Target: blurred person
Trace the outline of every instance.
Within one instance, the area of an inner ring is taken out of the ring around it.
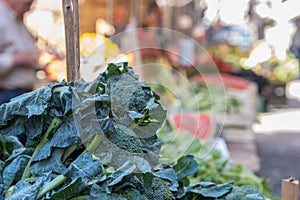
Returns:
[[[112,37],[112,41],[118,45],[121,49],[122,41],[122,35],[118,35],[118,34],[123,32],[125,31],[128,24],[129,11],[128,8],[125,3],[120,3],[116,5],[115,6],[113,12],[113,24],[115,31],[114,35],[116,35],[117,36]]]
[[[162,14],[161,10],[158,5],[154,2],[152,2],[147,6],[146,13],[143,24],[142,23],[142,28],[138,30],[139,44],[140,42],[142,60],[145,62],[156,60],[163,57],[163,51],[165,47],[166,43],[166,36],[164,35],[162,30],[160,29],[162,24],[161,25],[162,19]]]
[[[146,14],[144,24],[143,26],[154,27],[161,27],[162,25],[162,15],[163,15],[161,10],[159,6],[158,6],[156,2],[150,2],[152,3],[148,4],[146,11]]]
[[[144,20],[141,28],[137,29],[137,33],[139,41],[139,52],[143,66],[141,75],[142,79],[148,82],[162,82],[168,80],[164,74],[176,74],[175,71],[177,71],[179,67],[178,44],[178,40],[175,40],[176,35],[173,31],[168,29],[164,29],[162,25],[162,18],[163,14],[159,6],[155,2],[151,2],[153,3],[148,4],[145,14]]]
[[[0,0],[0,30],[1,34],[0,41],[0,105],[9,102],[11,98],[12,98],[32,90],[34,83],[36,70],[41,68],[38,63],[38,52],[34,45],[34,41],[32,36],[26,28],[23,22],[23,17],[26,12],[30,10],[33,0]]]

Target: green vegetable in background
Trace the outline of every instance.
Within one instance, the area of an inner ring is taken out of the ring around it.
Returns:
[[[171,132],[173,131],[160,131],[158,134],[158,139],[162,144],[161,152],[163,160],[166,161],[173,162],[180,161],[182,156],[192,155],[195,157],[194,161],[197,165],[197,170],[190,176],[188,176],[188,182],[193,185],[198,183],[202,181],[209,182],[213,182],[219,184],[223,184],[234,180],[235,186],[250,186],[248,187],[241,187],[246,190],[253,191],[253,188],[260,192],[262,194],[271,199],[278,199],[270,194],[270,189],[265,178],[260,178],[250,171],[246,169],[241,165],[231,166],[229,160],[221,159],[221,155],[219,151],[214,149],[210,149],[206,146],[203,145],[201,141],[194,137],[191,133],[183,131]],[[242,189],[235,189],[236,193],[247,192]],[[231,195],[230,199],[234,199],[235,195]],[[261,197],[257,199],[261,199]]]

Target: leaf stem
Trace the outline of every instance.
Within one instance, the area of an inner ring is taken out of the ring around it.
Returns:
[[[68,179],[68,177],[63,175],[60,175],[58,176],[50,182],[43,186],[38,193],[36,198],[39,199],[43,197],[47,192],[52,190],[54,189],[63,183]]]
[[[47,192],[52,190],[59,186],[61,184],[69,178],[63,175],[59,175],[49,183],[43,186],[39,192],[37,196],[37,200],[38,199],[44,196]],[[86,153],[87,152],[92,152],[97,148],[103,137],[103,134],[97,134],[92,141],[85,150],[86,151],[82,152],[80,156]],[[65,159],[76,149],[76,145],[73,145],[68,148],[63,156],[63,159]]]
[[[23,180],[29,178],[30,176],[30,166],[32,162],[33,159],[43,146],[47,143],[48,139],[48,136],[53,133],[53,132],[57,130],[57,128],[61,125],[62,121],[62,120],[58,118],[54,118],[51,123],[46,132],[43,136],[43,137],[40,142],[35,149],[35,150],[28,163],[27,164],[22,176],[22,178]]]
[[[81,154],[82,155],[88,152],[92,152],[90,153],[94,152],[99,145],[104,135],[102,132],[101,134],[97,134],[92,141]]]
[[[63,164],[69,156],[76,150],[77,146],[77,144],[74,144],[68,147],[67,148],[64,153],[62,159]]]

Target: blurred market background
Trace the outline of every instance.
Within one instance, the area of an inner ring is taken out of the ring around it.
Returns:
[[[81,77],[88,81],[94,79],[105,67],[108,62],[127,61],[132,66],[144,66],[136,69],[145,80],[154,83],[153,86],[160,95],[163,103],[168,110],[168,118],[172,126],[181,130],[190,131],[209,145],[213,143],[215,147],[221,151],[221,158],[229,160],[233,164],[240,164],[248,170],[266,179],[271,187],[273,195],[280,196],[281,179],[291,177],[300,178],[300,157],[298,153],[300,149],[300,91],[299,69],[300,47],[300,0],[156,0],[159,10],[156,17],[150,20],[158,20],[154,26],[162,29],[152,31],[156,44],[147,43],[149,34],[142,31],[152,30],[145,24],[148,20],[149,6],[154,0],[79,0],[80,26]],[[36,88],[55,81],[60,81],[66,78],[65,57],[64,25],[61,0],[36,0],[25,21],[27,26],[36,38],[38,47],[43,51],[40,62],[48,65],[45,71],[37,71]],[[163,48],[164,54],[155,57],[151,54],[147,59],[147,49]],[[154,62],[158,64],[154,67],[146,67]],[[217,143],[212,142],[215,136],[219,138]],[[242,172],[236,167],[237,174]]]

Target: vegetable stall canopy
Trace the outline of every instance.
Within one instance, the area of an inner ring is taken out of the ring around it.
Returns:
[[[265,199],[255,190],[248,187],[237,187],[231,182],[217,185],[213,183],[201,182],[191,185],[187,177],[196,174],[198,165],[193,156],[187,155],[181,158],[174,163],[159,163],[158,159],[161,146],[157,139],[156,131],[162,126],[166,117],[166,112],[159,103],[159,98],[146,83],[138,81],[131,68],[125,63],[109,64],[108,69],[93,82],[87,83],[83,80],[68,83],[66,82],[56,83],[18,97],[0,107],[0,199],[20,200],[37,199],[143,199],[224,199],[228,200],[241,199]]]

